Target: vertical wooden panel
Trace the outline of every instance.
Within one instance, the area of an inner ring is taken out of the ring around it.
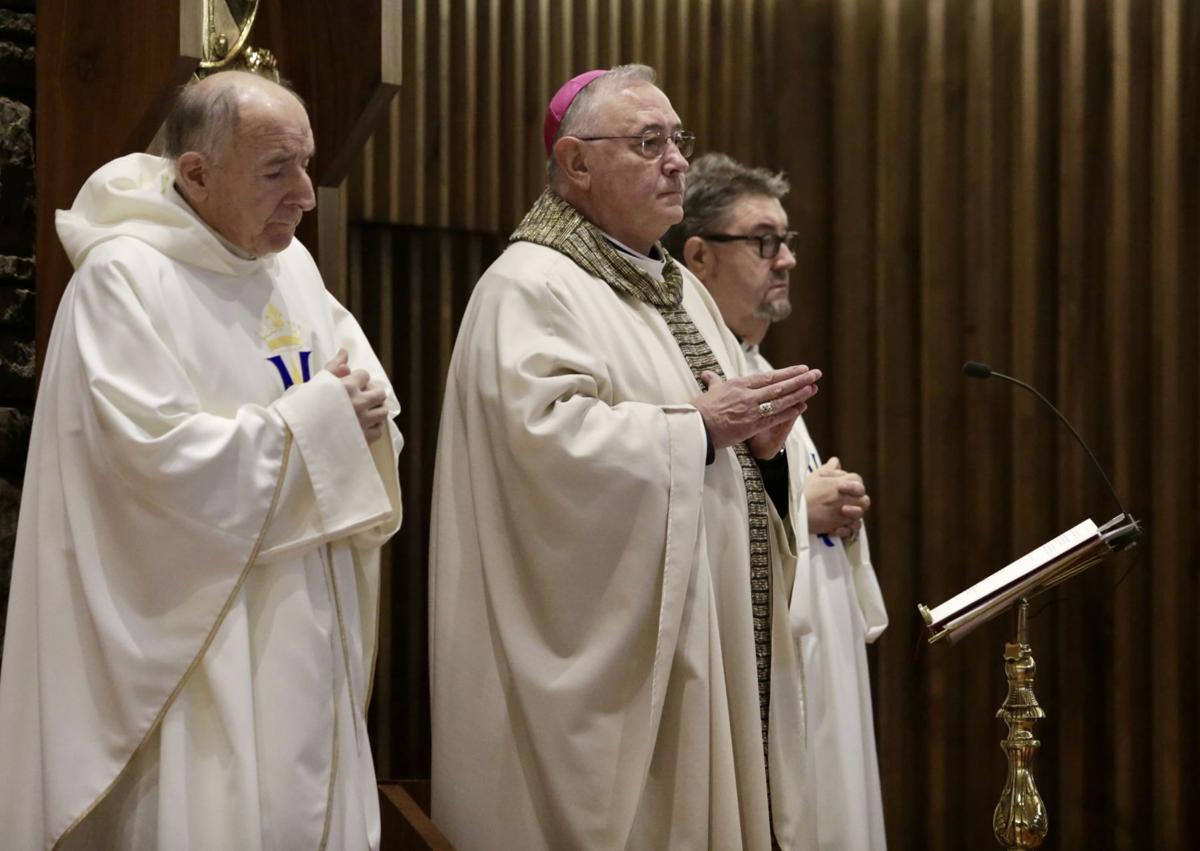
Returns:
[[[1061,261],[1058,276],[1058,302],[1061,369],[1066,371],[1076,359],[1087,362],[1094,358],[1096,330],[1084,324],[1094,315],[1085,309],[1091,294],[1089,283],[1096,268],[1088,268],[1091,255],[1087,225],[1096,185],[1089,164],[1091,134],[1087,118],[1095,113],[1089,102],[1089,16],[1095,17],[1086,0],[1072,0],[1065,5],[1060,54],[1060,115],[1058,134],[1062,178],[1058,198],[1058,251]],[[1040,763],[1046,767],[1042,789],[1055,815],[1056,832],[1064,836],[1079,836],[1085,828],[1086,818],[1081,806],[1064,808],[1064,801],[1080,802],[1088,781],[1082,749],[1086,741],[1082,717],[1079,723],[1055,726],[1046,733]],[[1048,709],[1057,716],[1079,717],[1086,704],[1086,674],[1082,658],[1068,654],[1054,659],[1044,658],[1041,669],[1053,678],[1041,692]],[[1051,613],[1055,629],[1052,635],[1041,629],[1035,634],[1042,643],[1053,635],[1054,646],[1072,646],[1085,628],[1085,608],[1079,596],[1058,591],[1059,604]],[[1083,414],[1085,400],[1090,397],[1078,383],[1072,383],[1057,398],[1068,418],[1079,419]],[[1084,468],[1077,452],[1067,452],[1058,457],[1059,482],[1078,482]],[[1071,488],[1059,505],[1058,519],[1082,512],[1079,488]],[[1049,510],[1043,501],[1041,511]]]
[[[1195,488],[1188,483],[1197,467],[1197,401],[1195,381],[1188,381],[1181,363],[1196,362],[1196,317],[1195,276],[1186,276],[1183,243],[1194,242],[1194,183],[1190,195],[1193,213],[1190,230],[1185,212],[1187,178],[1195,179],[1196,128],[1193,111],[1190,132],[1185,134],[1185,104],[1194,108],[1196,73],[1185,74],[1186,18],[1184,0],[1163,0],[1156,4],[1154,19],[1152,134],[1152,281],[1152,323],[1154,327],[1152,432],[1156,437],[1151,449],[1153,532],[1151,551],[1154,564],[1169,564],[1180,553],[1192,554],[1181,564],[1191,570],[1154,570],[1151,595],[1153,616],[1147,636],[1153,648],[1179,647],[1180,653],[1154,653],[1148,666],[1151,677],[1151,762],[1154,797],[1152,842],[1162,847],[1184,847],[1189,824],[1194,832],[1195,784],[1185,779],[1188,765],[1194,766],[1197,755],[1194,718],[1196,655],[1194,643],[1178,640],[1189,620],[1194,620],[1196,560]],[[1183,161],[1184,150],[1190,150],[1193,162],[1190,168]],[[1194,57],[1197,47],[1192,26],[1190,48]],[[1185,794],[1185,783],[1194,791]]]
[[[358,265],[350,275],[349,305],[363,320],[363,327],[382,361],[388,366],[403,410],[399,422],[407,441],[401,459],[401,485],[405,500],[405,524],[390,546],[390,569],[385,571],[386,582],[372,714],[372,741],[378,773],[386,777],[425,777],[429,770],[428,668],[426,659],[428,518],[439,409],[454,337],[472,285],[503,248],[505,239],[498,235],[361,224],[352,228],[350,256]]]
[[[1104,387],[1110,440],[1105,450],[1117,489],[1128,499],[1148,504],[1147,468],[1139,443],[1150,424],[1149,383],[1138,379],[1148,373],[1148,306],[1143,283],[1150,273],[1146,222],[1149,218],[1146,131],[1149,126],[1148,54],[1149,15],[1137,15],[1133,0],[1113,0],[1109,23],[1112,52],[1111,190],[1104,335],[1110,342],[1110,382]],[[1112,667],[1101,686],[1110,696],[1110,718],[1120,720],[1125,734],[1116,738],[1111,767],[1111,808],[1115,821],[1115,848],[1137,848],[1144,840],[1140,815],[1151,808],[1149,763],[1139,756],[1150,735],[1149,718],[1141,706],[1150,684],[1149,667],[1141,664],[1150,624],[1149,585],[1143,572],[1112,590]],[[1102,573],[1098,593],[1107,594],[1113,583]],[[1103,727],[1088,735],[1090,739],[1105,735]],[[1115,514],[1116,508],[1102,506],[1095,510]]]
[[[831,119],[833,136],[842,140],[833,151],[832,177],[841,190],[823,203],[832,203],[834,215],[828,230],[837,289],[823,304],[808,302],[808,291],[820,289],[820,279],[801,273],[797,282],[796,305],[809,316],[808,332],[817,326],[826,329],[821,345],[806,335],[792,339],[793,351],[780,350],[781,363],[812,361],[833,371],[812,424],[821,435],[837,435],[820,444],[826,457],[837,455],[845,468],[860,473],[870,483],[874,472],[870,467],[871,418],[863,416],[861,388],[869,387],[876,378],[873,317],[876,300],[874,248],[877,236],[876,208],[879,188],[873,174],[859,168],[860,158],[869,157],[875,142],[875,123],[879,83],[870,66],[870,58],[879,49],[879,14],[867,4],[860,4],[853,18],[847,18],[843,35],[837,42]],[[825,117],[805,112],[797,137],[820,133]],[[793,189],[802,196],[812,194],[811,173]],[[771,345],[781,345],[786,341],[769,338]],[[781,87],[786,91],[792,84],[785,81]]]
[[[916,207],[915,167],[917,148],[915,141],[916,73],[904,73],[910,56],[920,55],[920,10],[896,0],[883,3],[883,36],[879,67],[878,138],[894,141],[878,145],[860,166],[875,169],[879,183],[876,217],[879,229],[873,276],[880,313],[893,319],[879,326],[873,419],[880,441],[873,488],[880,514],[871,524],[876,533],[874,549],[880,549],[881,574],[892,626],[903,640],[880,644],[880,717],[896,717],[897,725],[881,725],[881,770],[884,781],[885,814],[893,834],[915,843],[922,835],[927,791],[910,780],[914,773],[925,777],[928,736],[911,735],[920,725],[929,699],[913,676],[911,641],[919,629],[915,612],[901,603],[919,567],[919,452],[918,415],[920,380],[917,369],[917,236],[911,211]],[[836,134],[833,143],[838,148],[844,140]],[[909,366],[899,372],[894,368],[901,363]],[[833,188],[835,196],[842,192],[840,184]]]
[[[835,322],[829,320],[836,306],[826,282],[832,273],[832,219],[830,215],[833,154],[830,143],[833,133],[831,85],[833,49],[828,38],[799,39],[777,51],[764,74],[771,85],[769,101],[778,120],[777,132],[763,134],[763,164],[785,169],[793,188],[788,200],[791,226],[799,232],[796,268],[792,275],[793,319],[773,330],[765,342],[770,360],[780,363],[801,362],[823,367],[829,366],[819,360],[820,353],[828,351],[836,332]],[[805,0],[776,7],[778,17],[771,32],[829,32],[832,9],[825,0]],[[822,404],[811,406],[805,416],[809,427],[827,434],[833,411],[828,399],[836,398],[839,381],[822,388]],[[849,338],[861,345],[862,356],[871,364],[871,333],[856,328]],[[846,454],[841,445],[824,445],[825,455]],[[861,397],[870,383],[872,372],[869,367],[859,386]],[[864,423],[863,430],[870,434],[869,424]]]
[[[669,64],[664,58],[664,64],[670,68],[670,84],[679,102],[679,106],[687,110],[680,115],[686,114],[693,130],[699,127],[699,115],[692,109],[687,108],[687,101],[683,99],[693,90],[694,85],[689,72],[690,50],[691,41],[688,35],[690,31],[690,12],[692,4],[683,3],[675,12],[677,16],[673,30],[680,35],[676,38],[673,50],[675,61]],[[702,151],[708,144],[702,139],[698,139],[698,146]]]
[[[589,69],[599,67],[601,63],[599,48],[599,6],[600,0],[587,0],[585,8],[586,35],[587,39],[584,65]]]
[[[638,57],[644,62],[652,61],[647,49],[645,38],[645,23],[644,16],[647,10],[642,0],[626,0],[628,7],[625,18],[628,22],[628,36],[624,42],[623,57]],[[629,61],[627,58],[621,61]]]
[[[860,158],[868,157],[874,143],[873,125],[877,82],[868,60],[878,47],[878,17],[867,2],[852,7],[848,6],[834,50],[832,120],[834,136],[846,141],[834,149],[832,167],[834,182],[841,188],[832,200],[832,270],[840,295],[828,303],[827,310],[834,332],[827,341],[833,357],[850,372],[828,386],[830,395],[825,404],[837,425],[849,425],[850,434],[840,431],[837,444],[826,443],[830,455],[845,435],[853,439],[855,417],[850,413],[861,411],[852,393],[841,392],[851,381],[868,382],[873,378],[869,330],[850,324],[867,316],[874,296],[872,281],[874,262],[876,187],[872,173],[859,167]],[[787,362],[815,357],[814,351],[783,358]],[[846,466],[867,473],[846,457]],[[857,459],[860,466],[866,459]],[[816,128],[806,127],[804,133]]]
[[[37,282],[36,315],[37,363],[43,358],[60,298],[73,271],[55,231],[55,210],[69,208],[85,179],[109,159],[146,149],[164,120],[176,88],[186,82],[197,68],[201,53],[199,20],[202,8],[199,0],[186,0],[165,4],[132,2],[113,7],[96,4],[74,4],[59,0],[42,0],[37,9],[35,138],[37,170]],[[111,37],[114,32],[136,34],[141,46],[138,50],[125,49]],[[18,64],[5,56],[3,69],[18,74]]]
[[[488,76],[488,93],[486,109],[488,124],[488,132],[484,138],[488,147],[487,156],[489,167],[484,176],[483,188],[480,193],[485,197],[486,214],[481,221],[483,228],[492,231],[500,230],[504,221],[501,203],[502,194],[499,190],[505,171],[502,166],[505,154],[504,140],[501,130],[501,118],[500,75],[498,70],[502,63],[500,46],[501,40],[501,0],[490,0],[488,62],[484,71]]]
[[[918,362],[922,381],[920,397],[921,479],[925,510],[940,521],[929,525],[921,543],[922,586],[931,588],[948,583],[953,588],[968,585],[961,555],[962,456],[945,437],[962,431],[961,388],[957,368],[961,360],[961,290],[945,286],[947,280],[962,279],[960,236],[962,191],[958,179],[961,171],[956,89],[961,84],[955,46],[955,5],[944,0],[933,0],[926,4],[926,49],[921,91],[920,186],[920,252],[922,257],[919,296],[922,341]],[[952,782],[963,746],[961,702],[957,693],[964,669],[964,656],[959,654],[929,669],[928,724],[941,733],[927,740],[929,791],[923,834],[933,847],[962,846],[961,824],[955,815],[963,811],[962,784]]]
[[[699,0],[692,15],[693,24],[696,33],[695,44],[708,46],[710,50],[697,50],[692,53],[687,80],[688,87],[696,87],[690,94],[692,99],[689,105],[693,123],[698,127],[703,127],[712,150],[720,150],[716,147],[717,129],[712,120],[711,104],[716,99],[715,78],[720,69],[712,66],[721,64],[709,60],[716,46],[712,44],[711,24],[714,0]]]
[[[401,133],[408,132],[413,140],[414,146],[412,158],[406,170],[410,184],[401,188],[404,195],[412,198],[412,209],[408,215],[413,220],[425,223],[428,189],[424,176],[430,171],[427,147],[432,141],[428,128],[428,116],[426,92],[428,73],[427,3],[422,2],[407,4],[415,10],[413,25],[406,30],[411,34],[420,33],[420,37],[413,39],[414,49],[404,53],[414,55],[414,73],[405,75],[405,79],[412,82],[403,88],[411,92],[411,100],[404,116],[412,116],[412,128],[400,128]]]
[[[675,79],[670,73],[667,61],[669,55],[666,46],[668,41],[667,18],[668,0],[653,0],[653,19],[650,29],[652,42],[651,53],[655,66],[661,68],[666,76],[666,81],[668,85]],[[677,39],[672,39],[672,53],[678,50]]]
[[[1000,365],[1009,362],[1009,226],[1011,222],[1007,165],[1011,139],[1004,131],[1008,114],[1006,107],[1013,95],[1013,51],[1020,13],[1012,4],[973,0],[966,20],[965,159],[963,310],[962,348],[958,362],[943,365],[949,369],[967,358]],[[964,437],[960,453],[964,465],[962,486],[963,510],[958,556],[962,583],[974,581],[994,566],[1010,560],[1012,553],[1008,524],[998,521],[1007,514],[1011,480],[1006,455],[993,449],[1011,443],[1010,397],[1005,388],[946,376],[948,383],[961,383]],[[996,743],[1003,729],[993,716],[1000,697],[997,646],[1008,623],[988,629],[976,640],[957,649],[964,656],[960,684],[964,733],[961,747],[972,749],[972,770],[962,771],[961,757],[951,774],[959,777],[964,796],[961,827],[964,846],[981,847],[991,842],[986,834],[1004,770],[1004,757]]]
[[[463,59],[463,74],[462,103],[474,104],[478,102],[479,92],[478,79],[479,73],[478,0],[466,0],[462,18],[465,32]],[[480,118],[479,111],[475,109],[460,109],[457,103],[452,106],[454,112],[462,115],[460,147],[462,152],[463,174],[469,184],[479,185],[478,167],[479,151],[478,137]],[[477,204],[478,193],[472,192],[457,193],[462,200],[460,219],[466,221],[478,221]]]

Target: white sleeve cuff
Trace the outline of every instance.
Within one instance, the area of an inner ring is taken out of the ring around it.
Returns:
[[[340,380],[328,371],[320,371],[309,381],[281,397],[274,406],[291,431],[309,474],[321,522],[327,532],[338,536],[350,534],[377,523],[391,512],[391,504],[347,393]]]

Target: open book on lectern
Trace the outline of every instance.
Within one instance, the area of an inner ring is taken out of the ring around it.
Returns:
[[[1141,534],[1137,521],[1127,514],[1120,514],[1099,528],[1092,519],[1087,519],[932,609],[920,604],[918,608],[930,632],[930,644],[947,637],[954,644],[977,627],[1006,611],[1020,598],[1031,598],[1103,560],[1109,555],[1135,543]]]

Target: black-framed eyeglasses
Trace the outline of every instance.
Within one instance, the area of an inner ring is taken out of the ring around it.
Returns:
[[[710,234],[701,235],[702,239],[715,242],[750,241],[758,241],[758,248],[761,259],[774,259],[778,254],[781,246],[786,245],[794,254],[795,248],[795,243],[798,231],[790,230],[782,234],[772,233],[756,235]]]
[[[696,136],[694,132],[683,130],[676,130],[670,133],[658,130],[648,130],[638,135],[618,136],[595,136],[587,137],[577,136],[581,141],[622,140],[639,141],[641,155],[648,160],[656,160],[665,154],[668,142],[674,143],[680,154],[687,160],[693,153]]]

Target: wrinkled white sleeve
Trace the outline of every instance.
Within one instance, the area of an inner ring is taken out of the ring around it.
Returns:
[[[867,532],[864,525],[854,541],[845,544],[845,552],[850,564],[866,642],[873,643],[886,629],[889,624],[889,620],[881,588],[871,560]]]

